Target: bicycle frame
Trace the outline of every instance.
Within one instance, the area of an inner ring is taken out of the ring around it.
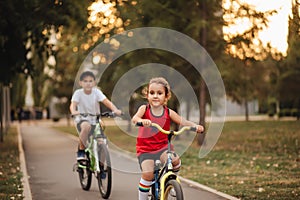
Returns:
[[[100,172],[99,162],[98,162],[99,160],[97,148],[97,131],[98,131],[97,128],[98,124],[97,124],[95,129],[90,137],[90,141],[88,146],[85,151],[88,152],[89,156],[91,160],[91,166],[92,171]],[[99,130],[99,127],[98,128]]]
[[[86,154],[87,154],[90,161],[89,164],[91,165],[87,166],[86,166],[79,164],[79,167],[85,168],[86,167],[90,167],[91,171],[98,172],[100,172],[99,159],[98,159],[99,157],[97,149],[97,145],[99,141],[96,139],[103,139],[99,142],[102,142],[106,144],[106,139],[99,121],[101,119],[97,119],[96,127],[95,128],[89,137],[89,142],[87,147],[85,150]]]

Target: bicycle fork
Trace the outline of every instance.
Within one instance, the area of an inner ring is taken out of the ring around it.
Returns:
[[[168,172],[162,176],[161,180],[160,181],[160,189],[161,191],[160,195],[160,199],[164,199],[165,193],[165,188],[167,181],[174,179],[175,180],[180,183],[180,181],[178,177],[174,172],[170,171]]]
[[[171,153],[168,149],[167,156],[168,154],[166,169],[166,173],[161,177],[160,184],[160,199],[163,200],[165,196],[165,187],[168,181],[171,180],[176,180],[179,184],[180,182],[180,181],[178,177],[173,171],[172,161],[171,154]]]

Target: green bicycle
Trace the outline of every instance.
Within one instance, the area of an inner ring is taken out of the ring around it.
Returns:
[[[194,127],[186,126],[182,127],[179,131],[170,130],[170,131],[165,130],[159,125],[155,123],[151,123],[150,127],[151,126],[156,128],[163,133],[168,135],[168,140],[167,159],[166,164],[162,165],[159,159],[155,161],[154,172],[154,180],[150,190],[149,199],[152,200],[172,200],[170,199],[179,200],[183,200],[184,198],[182,188],[178,176],[173,172],[172,159],[171,142],[173,136],[178,135],[188,130],[196,132],[196,128]],[[140,121],[135,125],[140,126],[144,126]]]
[[[108,149],[107,139],[104,133],[104,128],[100,118],[103,117],[115,117],[115,114],[112,112],[106,112],[99,115],[95,115],[87,113],[82,113],[78,115],[85,117],[89,116],[96,117],[96,125],[94,129],[90,134],[87,147],[85,150],[87,160],[79,160],[74,166],[73,170],[78,172],[80,183],[83,190],[89,190],[91,186],[92,178],[92,174],[94,174],[97,180],[100,193],[103,199],[108,199],[111,193],[112,181],[112,175],[110,155]],[[78,116],[76,114],[72,117]]]

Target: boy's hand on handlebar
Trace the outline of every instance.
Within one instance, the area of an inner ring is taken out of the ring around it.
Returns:
[[[80,113],[76,111],[77,112],[73,112],[71,116],[74,120],[74,121],[76,124],[80,122],[81,118]]]
[[[71,117],[73,117],[73,118],[81,114],[79,113],[81,112],[76,111],[71,113]]]
[[[116,115],[120,116],[124,114],[123,113],[121,110],[117,109],[118,110],[113,111]]]

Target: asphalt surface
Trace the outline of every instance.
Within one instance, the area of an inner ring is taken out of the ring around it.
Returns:
[[[21,138],[23,146],[28,177],[29,177],[29,186],[23,188],[28,188],[27,194],[29,193],[25,199],[30,200],[77,200],[102,199],[99,192],[96,179],[93,177],[91,190],[87,191],[81,189],[77,173],[73,171],[73,166],[76,161],[76,157],[77,139],[73,136],[58,131],[50,127],[48,123],[21,123],[20,128]],[[118,170],[113,170],[113,179],[112,192],[110,198],[112,200],[126,199],[127,200],[138,199],[138,193],[137,188],[140,177],[140,173],[131,173]],[[189,200],[198,199],[213,200],[236,199],[230,196],[214,190],[214,189],[203,186],[188,180],[183,179],[182,183],[185,199]],[[127,171],[134,171],[138,172],[139,168],[136,160],[115,152],[111,150],[112,166],[113,169],[131,169]]]

